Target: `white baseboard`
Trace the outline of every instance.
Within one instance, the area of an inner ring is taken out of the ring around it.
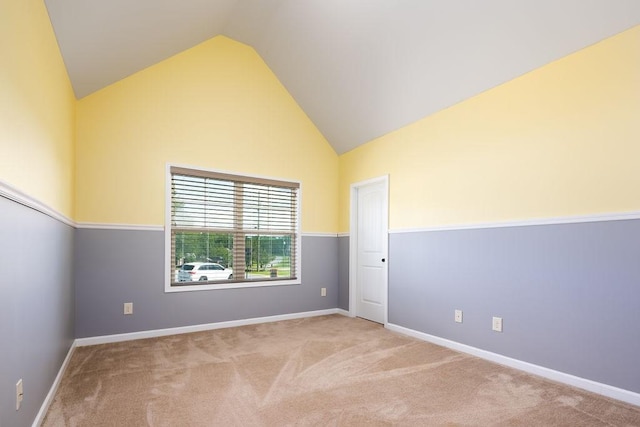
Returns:
[[[394,324],[389,323],[384,326],[390,330],[422,340],[481,358],[493,362],[513,368],[558,382],[572,386],[601,395],[628,403],[633,405],[640,406],[640,394],[627,390],[600,383],[519,360],[446,339],[431,335]]]
[[[46,414],[52,402],[61,380],[70,360],[72,354],[76,346],[75,340],[69,349],[65,358],[51,387],[40,408],[32,425],[32,427],[36,427],[40,426],[43,421]]]
[[[76,339],[75,344],[78,347],[109,343],[157,337],[210,330],[264,323],[326,315],[338,314],[340,309],[328,309],[321,310],[263,317],[237,320],[172,328],[144,331],[129,333],[109,335]]]
[[[339,307],[336,312],[338,314],[348,317],[353,317],[348,310],[339,309]]]

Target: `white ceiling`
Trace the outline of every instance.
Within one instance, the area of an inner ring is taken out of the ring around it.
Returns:
[[[338,153],[343,153],[371,140],[640,23],[640,0],[45,0],[67,69],[77,97],[82,97],[212,37],[221,34],[254,47]]]

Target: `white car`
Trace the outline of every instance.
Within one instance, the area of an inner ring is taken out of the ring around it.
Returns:
[[[178,272],[178,282],[204,281],[221,280],[233,279],[233,273],[232,269],[226,268],[219,264],[215,263],[193,262],[195,263],[185,263]]]

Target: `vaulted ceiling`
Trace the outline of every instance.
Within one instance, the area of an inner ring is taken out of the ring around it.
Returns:
[[[339,154],[601,40],[640,24],[640,0],[45,0],[54,29],[76,96],[81,98],[123,78],[217,35],[223,35],[252,46],[261,56]]]

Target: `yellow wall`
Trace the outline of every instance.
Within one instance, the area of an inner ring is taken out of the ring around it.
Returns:
[[[0,0],[0,129],[0,179],[15,188],[69,217],[73,216],[75,100],[43,0]]]
[[[241,173],[302,181],[302,227],[305,232],[337,232],[338,156],[263,61],[252,48],[224,37],[219,36],[120,81],[79,101],[77,109],[77,190],[76,219],[81,222],[164,225],[165,193],[165,166],[168,162]]]
[[[343,232],[349,229],[349,187],[352,183],[386,174],[390,174],[390,229],[400,229],[616,212],[640,211],[640,26],[629,30],[373,141],[340,157],[339,229]]]
[[[3,59],[0,74],[0,179],[79,222],[163,225],[165,162],[299,180],[303,183],[303,230],[307,232],[348,231],[349,184],[384,174],[390,174],[390,227],[394,229],[640,210],[640,124],[640,26],[625,32],[371,142],[338,158],[333,150],[252,48],[219,36],[82,99],[76,103],[43,2],[39,0],[0,0],[0,54]]]

